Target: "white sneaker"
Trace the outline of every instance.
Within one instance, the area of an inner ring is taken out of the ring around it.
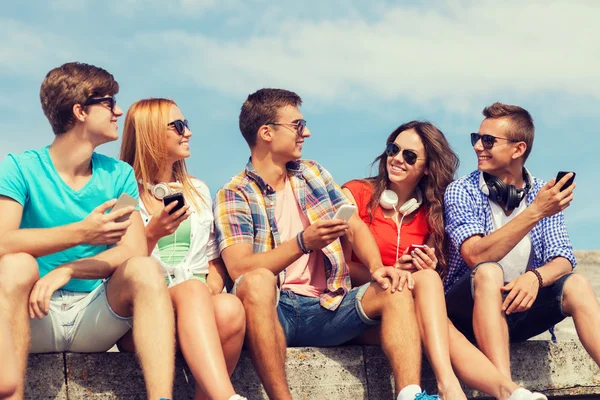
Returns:
[[[548,400],[546,396],[540,393],[536,392],[532,392],[524,388],[517,388],[511,395],[508,400]]]
[[[237,394],[236,394],[232,396],[228,399],[231,400],[246,400],[248,399],[244,397]]]

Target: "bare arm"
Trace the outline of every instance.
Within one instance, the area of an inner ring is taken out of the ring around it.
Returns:
[[[462,257],[471,269],[481,262],[490,261],[499,261],[515,247],[524,236],[528,234],[539,221],[546,217],[559,213],[568,207],[573,198],[573,191],[576,183],[561,192],[560,189],[573,174],[567,174],[556,185],[554,179],[548,182],[538,193],[533,203],[511,221],[499,229],[484,237],[479,235],[473,236],[464,241],[460,249]]]
[[[246,273],[259,268],[264,268],[268,269],[277,275],[304,254],[298,246],[295,238],[286,242],[274,249],[263,253],[253,253],[253,244],[238,244],[232,245],[224,249],[221,254],[230,275],[233,280]]]
[[[223,261],[220,257],[209,261],[209,270],[207,280],[207,285],[212,295],[216,295],[222,292],[228,275]]]
[[[76,260],[63,265],[57,268],[66,268],[70,273],[70,278],[85,279],[103,279],[111,276],[114,271],[121,265],[131,258],[137,256],[148,256],[145,241],[144,226],[139,211],[134,211],[130,217],[131,224],[122,238],[117,245],[102,252],[93,257]]]
[[[360,218],[355,211],[348,223],[350,228],[348,238],[352,245],[354,252],[364,265],[368,267],[371,274],[381,267],[383,266],[380,253],[376,242],[368,227]]]

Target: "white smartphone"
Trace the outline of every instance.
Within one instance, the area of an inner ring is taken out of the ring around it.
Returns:
[[[138,205],[138,201],[127,193],[122,193],[119,197],[115,205],[110,211],[111,213],[125,207],[133,206],[134,207]],[[114,221],[118,222],[123,222],[129,218],[130,214],[118,218]]]
[[[337,211],[334,216],[333,219],[341,219],[347,222],[348,222],[351,217],[356,210],[356,206],[352,205],[342,205]]]

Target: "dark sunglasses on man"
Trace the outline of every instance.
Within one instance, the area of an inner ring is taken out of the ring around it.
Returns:
[[[298,136],[302,136],[303,133],[306,126],[306,120],[302,119],[301,119],[294,122],[287,123],[283,122],[269,122],[264,125],[273,125],[278,126],[276,125],[290,126],[294,126],[297,134]]]
[[[114,113],[114,109],[116,105],[116,100],[115,96],[111,96],[109,97],[92,97],[87,100],[86,101],[83,105],[84,107],[102,103],[102,104],[106,103],[111,112]]]
[[[402,156],[405,162],[409,165],[414,165],[417,160],[426,160],[423,158],[418,158],[418,156],[413,150],[403,149],[402,152]],[[395,143],[392,142],[387,144],[385,152],[388,157],[393,157],[397,155],[400,151],[400,147]]]
[[[178,134],[182,136],[183,136],[185,132],[185,128],[190,129],[189,123],[187,119],[183,120],[176,120],[171,122],[166,126],[173,126]]]
[[[483,148],[487,150],[491,149],[494,145],[497,140],[505,140],[509,142],[519,142],[517,141],[506,138],[502,138],[487,134],[471,133],[471,142],[472,146],[475,146],[477,142],[481,139]]]

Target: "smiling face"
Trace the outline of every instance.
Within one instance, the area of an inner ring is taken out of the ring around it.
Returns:
[[[270,150],[276,156],[286,162],[300,159],[302,155],[303,144],[306,138],[310,137],[311,133],[308,127],[304,128],[302,135],[298,135],[295,124],[304,118],[298,107],[292,106],[287,106],[279,109],[277,113],[277,117],[274,122],[278,125],[269,125],[265,126],[270,130],[268,137],[270,141]]]
[[[190,157],[190,148],[189,141],[193,133],[186,127],[183,136],[179,134],[173,125],[168,125],[167,128],[165,147],[169,161],[174,162]],[[170,108],[168,123],[178,120],[184,121],[185,119],[180,109],[176,105],[172,105]]]
[[[409,129],[398,134],[393,142],[398,146],[400,150],[396,155],[387,157],[386,164],[389,183],[398,185],[415,187],[423,176],[428,173],[426,166],[426,158],[425,149],[422,141],[417,132],[413,129]],[[414,165],[407,163],[403,155],[403,150],[409,150],[413,152],[417,155],[417,159]]]
[[[489,173],[495,176],[502,176],[505,171],[508,170],[518,157],[523,154],[517,143],[502,139],[507,139],[506,130],[510,128],[510,121],[506,118],[486,118],[481,124],[478,133],[481,135],[488,134],[501,139],[494,142],[493,147],[489,149],[485,149],[480,139],[473,147],[477,156],[478,162],[478,170]]]
[[[85,109],[87,115],[85,119],[85,128],[91,135],[96,145],[98,145],[116,140],[119,138],[117,121],[119,117],[123,115],[122,110],[116,103],[111,111],[109,103],[108,101],[86,106]],[[107,99],[111,97],[106,96]]]

